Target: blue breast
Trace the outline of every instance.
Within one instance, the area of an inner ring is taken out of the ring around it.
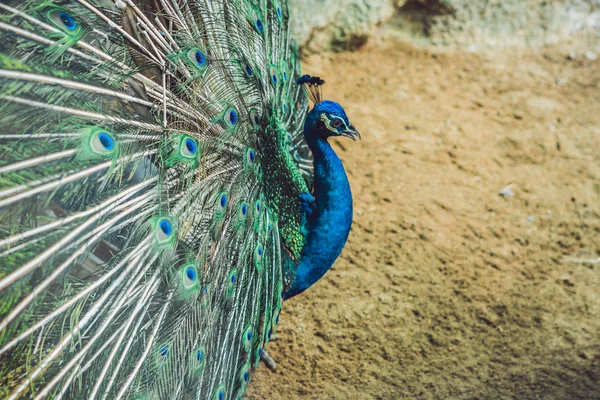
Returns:
[[[307,139],[314,156],[314,194],[317,210],[307,222],[307,242],[303,249],[301,258],[297,266],[295,279],[292,285],[285,294],[286,299],[294,296],[304,291],[324,275],[330,268],[341,252],[347,240],[352,223],[353,209],[352,196],[349,183],[342,162],[326,140],[317,138],[311,140]]]

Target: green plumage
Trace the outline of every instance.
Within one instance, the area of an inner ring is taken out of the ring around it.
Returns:
[[[304,245],[299,197],[312,183],[301,129],[307,110],[307,99],[295,82],[300,70],[288,29],[288,5],[277,0],[119,0],[27,1],[0,3],[0,397],[10,398],[167,399],[235,399],[241,397],[278,321],[284,285],[284,260],[297,260]]]

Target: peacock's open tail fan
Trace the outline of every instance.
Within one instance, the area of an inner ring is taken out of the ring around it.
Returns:
[[[285,283],[284,265],[299,258],[305,239],[301,231],[300,197],[311,185],[312,167],[301,131],[309,101],[295,81],[300,75],[299,61],[288,31],[288,10],[286,0],[21,0],[0,3],[0,396],[4,398],[153,399],[231,399],[241,397],[277,322]]]

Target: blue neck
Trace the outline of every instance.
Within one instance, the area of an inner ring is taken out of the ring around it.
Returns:
[[[296,275],[293,284],[285,294],[286,299],[294,296],[304,291],[322,277],[330,268],[339,255],[347,240],[352,222],[353,209],[351,189],[342,162],[325,139],[320,138],[305,131],[305,136],[314,159],[314,193],[316,210],[307,222],[307,241],[296,269]]]

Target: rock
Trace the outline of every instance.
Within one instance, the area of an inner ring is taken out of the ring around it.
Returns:
[[[481,47],[494,47],[512,45],[542,45],[559,41],[571,35],[582,32],[599,33],[600,19],[600,0],[579,1],[575,0],[505,0],[492,2],[467,0],[409,0],[399,11],[399,18],[407,20],[420,17],[422,24],[421,37],[435,38],[437,42],[469,49],[474,45]]]
[[[384,304],[388,304],[390,303],[390,299],[389,296],[383,295],[379,295],[378,299],[379,299],[380,302]]]
[[[499,193],[501,196],[506,198],[515,196],[514,195],[514,192],[512,188],[512,185],[508,185],[499,191]]]
[[[389,20],[394,16],[395,7],[403,5],[404,1],[395,0],[289,0],[290,13],[294,17],[290,18],[290,28],[293,35],[302,47],[302,53],[307,54],[328,50],[338,51],[343,50],[354,50],[366,43],[373,27]]]
[[[366,43],[374,28],[385,23],[386,34],[411,40],[418,44],[440,45],[458,47],[476,52],[483,47],[494,47],[512,45],[542,45],[559,41],[578,33],[600,34],[600,0],[546,0],[504,0],[495,2],[464,0],[289,0],[292,33],[299,43],[304,54],[328,50],[352,50]],[[591,50],[585,56],[597,57],[596,53]]]

